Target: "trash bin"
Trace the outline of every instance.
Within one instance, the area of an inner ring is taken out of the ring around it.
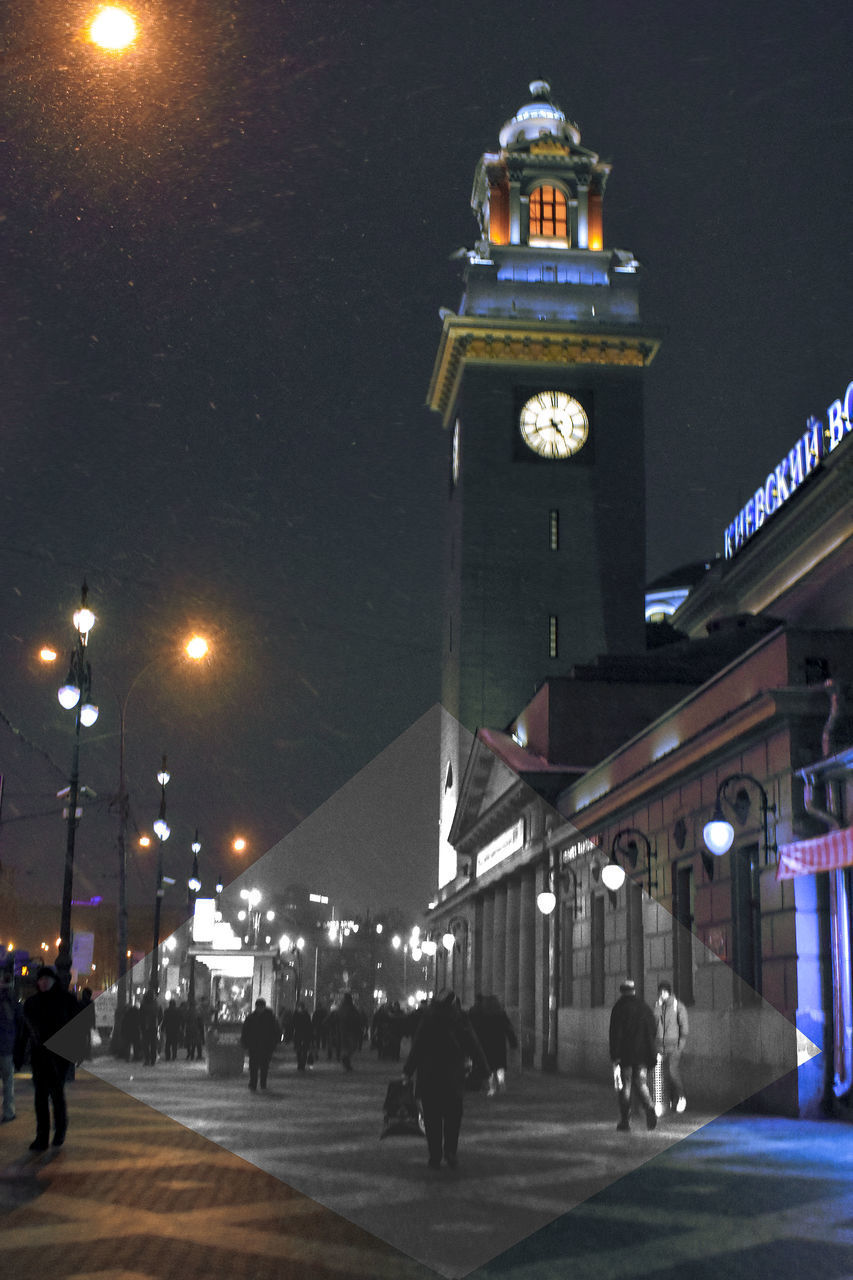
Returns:
[[[244,1051],[241,1041],[241,1024],[221,1023],[208,1029],[206,1041],[207,1073],[213,1077],[231,1077],[243,1075],[244,1066]]]

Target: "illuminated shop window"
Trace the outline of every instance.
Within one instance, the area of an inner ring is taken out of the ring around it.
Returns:
[[[549,549],[556,552],[559,548],[559,511],[556,509],[551,509],[549,513]]]
[[[532,243],[535,238],[561,241],[568,244],[568,215],[566,197],[560,190],[552,186],[544,185],[531,192],[529,200],[529,235]]]
[[[558,620],[556,615],[550,615],[549,620],[549,656],[555,659],[558,655]]]

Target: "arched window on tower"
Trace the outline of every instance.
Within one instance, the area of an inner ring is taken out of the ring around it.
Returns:
[[[545,242],[562,244],[567,247],[569,243],[568,224],[568,208],[565,194],[555,186],[545,185],[533,189],[529,197],[529,243],[534,244]]]

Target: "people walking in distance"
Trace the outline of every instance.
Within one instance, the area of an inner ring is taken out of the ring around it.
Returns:
[[[331,1061],[334,1055],[337,1061],[341,1059],[339,1024],[339,1006],[333,1004],[328,1011],[323,1023],[323,1030],[327,1054],[327,1061]]]
[[[140,1007],[132,1000],[126,1007],[122,1016],[120,1031],[121,1035],[121,1051],[123,1059],[137,1062],[143,1059],[142,1035],[142,1017]]]
[[[20,1044],[23,1036],[23,1021],[20,1003],[16,996],[14,985],[14,974],[12,968],[4,968],[0,973],[0,1075],[2,1079],[3,1098],[2,1103],[2,1123],[10,1122],[16,1118],[14,1077],[16,1044]]]
[[[204,1017],[202,1011],[193,1003],[186,1006],[184,1016],[185,1041],[186,1049],[186,1059],[190,1061],[195,1059],[202,1060],[203,1056],[204,1034]]]
[[[490,1097],[506,1088],[507,1046],[516,1050],[518,1042],[510,1020],[502,1004],[496,996],[485,996],[478,994],[469,1013],[470,1022],[487,1058],[489,1066],[487,1093]]]
[[[54,1134],[53,1146],[63,1146],[67,1127],[67,1108],[64,1090],[70,1061],[46,1048],[46,1042],[77,1015],[78,1008],[76,999],[64,989],[53,966],[42,966],[36,973],[37,991],[24,1002],[23,1011],[24,1033],[16,1052],[16,1067],[22,1066],[25,1050],[29,1048],[35,1097],[36,1136],[29,1149],[43,1152],[49,1145],[52,1105]]]
[[[477,1037],[451,990],[441,989],[420,1022],[403,1069],[403,1077],[406,1082],[415,1076],[415,1091],[421,1102],[429,1155],[429,1168],[438,1169],[443,1158],[451,1168],[456,1168],[459,1137],[462,1119],[467,1058],[486,1077],[489,1073],[489,1063]]]
[[[78,1013],[75,1026],[79,1029],[79,1042],[76,1060],[77,1065],[81,1065],[83,1061],[91,1060],[93,1055],[92,1047],[93,1035],[96,1029],[96,1011],[91,988],[85,986],[81,993],[78,1005]]]
[[[155,1065],[157,1060],[159,1031],[158,1022],[158,1008],[155,993],[149,989],[143,996],[140,1007],[140,1035],[144,1065]]]
[[[632,1088],[636,1091],[645,1110],[647,1129],[654,1129],[658,1120],[648,1086],[648,1072],[654,1065],[656,1059],[655,1040],[655,1015],[646,1003],[637,996],[635,982],[629,978],[620,984],[620,994],[611,1011],[609,1034],[610,1055],[614,1070],[614,1079],[618,1090],[620,1117],[617,1129],[624,1132],[630,1129],[630,1112]]]
[[[683,1113],[687,1106],[681,1074],[681,1059],[686,1046],[689,1029],[689,1021],[686,1007],[674,995],[671,983],[667,980],[661,980],[658,985],[658,998],[654,1009],[656,1020],[656,1049],[663,1066],[666,1094],[670,1103],[678,1113]]]
[[[264,998],[258,998],[255,1002],[254,1010],[245,1019],[241,1032],[241,1043],[248,1054],[249,1064],[249,1090],[256,1092],[259,1084],[262,1090],[266,1090],[268,1072],[273,1053],[282,1036],[279,1024],[273,1012],[267,1006]]]
[[[292,1033],[297,1062],[297,1070],[305,1071],[312,1048],[312,1042],[313,1030],[311,1017],[304,1002],[300,1000],[297,1004],[292,1016]]]
[[[353,1001],[352,993],[346,991],[343,996],[337,1010],[336,1022],[340,1049],[340,1059],[345,1071],[349,1072],[353,1071],[352,1060],[352,1055],[360,1049],[363,1038],[363,1020]]]
[[[317,1003],[312,1014],[312,1022],[313,1042],[315,1051],[318,1055],[321,1050],[326,1048],[327,1040],[327,1030],[326,1023],[328,1015],[328,1011],[322,1003]]]
[[[161,1017],[160,1026],[164,1040],[164,1057],[166,1061],[173,1061],[177,1059],[178,1047],[182,1032],[184,1028],[184,1018],[181,1010],[175,1001],[169,1000]]]

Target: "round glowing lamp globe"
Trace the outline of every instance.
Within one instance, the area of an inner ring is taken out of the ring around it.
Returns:
[[[734,828],[721,814],[717,813],[706,823],[703,829],[703,836],[704,842],[709,851],[716,856],[722,856],[730,849],[734,839]]]
[[[96,14],[89,26],[89,40],[104,50],[117,52],[128,48],[137,37],[137,25],[134,18],[127,10],[114,6],[106,6]]]
[[[554,910],[556,906],[556,895],[549,889],[538,894],[537,899],[537,906],[540,912],[545,915],[550,915]]]
[[[607,889],[611,892],[617,892],[622,886],[626,878],[624,870],[616,862],[610,862],[601,870],[601,879]]]
[[[80,690],[76,685],[70,684],[64,684],[58,691],[57,695],[61,706],[67,710],[73,709],[77,704],[80,698]]]

